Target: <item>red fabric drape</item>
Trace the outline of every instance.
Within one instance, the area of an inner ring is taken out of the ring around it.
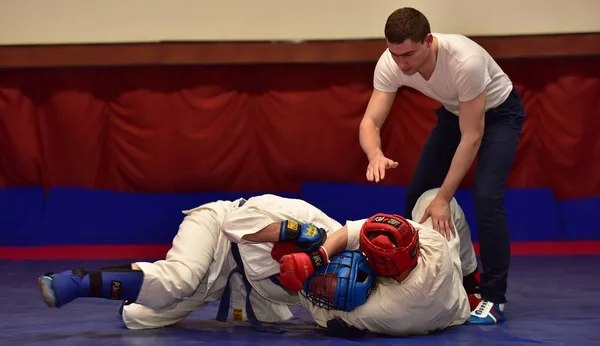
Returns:
[[[90,68],[0,71],[0,186],[69,186],[126,191],[157,192],[221,191],[297,191],[303,181],[365,182],[366,159],[358,143],[358,126],[371,93],[373,64],[322,65],[282,65]],[[539,59],[502,61],[501,65],[513,80],[524,101],[528,114],[514,166],[508,183],[510,187],[550,187],[559,199],[600,196],[600,57],[572,59]],[[388,156],[400,162],[400,167],[388,173],[384,184],[406,185],[413,171],[422,145],[435,121],[434,111],[439,104],[412,90],[402,89],[382,133],[383,147]],[[469,187],[472,181],[472,169],[462,186]]]

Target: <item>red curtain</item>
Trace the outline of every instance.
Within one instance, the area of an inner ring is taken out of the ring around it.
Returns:
[[[238,191],[298,191],[301,183],[307,181],[350,182],[364,183],[367,162],[358,142],[358,126],[371,93],[373,64],[314,65],[192,66],[0,70],[0,186],[67,186],[139,192]],[[527,118],[509,183],[510,187],[550,187],[559,199],[600,196],[600,57],[516,60],[501,62],[503,69],[509,74],[525,102]],[[382,132],[384,150],[388,156],[400,162],[400,167],[387,173],[384,184],[406,185],[413,171],[422,145],[435,121],[434,111],[439,104],[414,91],[402,89]],[[471,186],[472,169],[462,186]]]

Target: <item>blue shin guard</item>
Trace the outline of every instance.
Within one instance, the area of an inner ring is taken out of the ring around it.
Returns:
[[[134,301],[136,300],[142,285],[144,275],[142,271],[125,268],[109,268],[98,271],[87,271],[83,269],[77,269],[54,274],[48,274],[41,276],[38,280],[43,300],[50,307],[60,307],[78,298],[87,297]]]

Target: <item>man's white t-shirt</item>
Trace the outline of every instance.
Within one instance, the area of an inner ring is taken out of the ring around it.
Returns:
[[[467,101],[477,97],[485,88],[487,95],[486,110],[497,107],[507,99],[513,87],[512,82],[486,50],[470,39],[462,35],[433,33],[438,42],[437,62],[433,73],[429,80],[425,80],[418,72],[412,75],[405,75],[397,65],[388,49],[381,55],[376,66],[374,76],[374,89],[386,92],[395,92],[402,86],[410,87],[439,102],[449,111],[458,116],[459,110],[459,101]]]

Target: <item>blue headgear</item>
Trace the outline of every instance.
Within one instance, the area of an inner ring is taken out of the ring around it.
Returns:
[[[332,257],[328,264],[317,269],[303,284],[302,294],[310,301],[316,305],[323,308],[350,311],[365,303],[375,283],[375,274],[368,266],[366,260],[359,251],[353,251],[351,252],[342,252]]]

